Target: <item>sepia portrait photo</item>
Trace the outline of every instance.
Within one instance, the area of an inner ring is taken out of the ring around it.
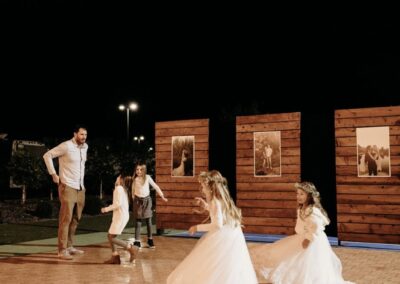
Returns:
[[[271,176],[272,177],[277,177],[281,176],[281,135],[280,131],[271,131],[267,132],[254,132],[254,176],[259,177]]]
[[[194,177],[194,136],[172,136],[172,169],[171,176],[178,177]]]
[[[356,129],[357,145],[357,161],[358,177],[391,177],[390,156],[390,146],[389,127],[365,127]]]

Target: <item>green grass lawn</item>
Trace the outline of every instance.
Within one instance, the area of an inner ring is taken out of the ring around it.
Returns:
[[[27,224],[0,224],[0,245],[13,244],[30,241],[57,237],[58,223],[58,219],[42,221]],[[112,214],[104,214],[106,215],[90,216],[83,216],[78,226],[76,234],[84,234],[98,232],[107,232],[111,224]],[[127,227],[133,227],[133,216],[131,215]]]

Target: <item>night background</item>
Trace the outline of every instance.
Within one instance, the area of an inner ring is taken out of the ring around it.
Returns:
[[[21,35],[11,33],[7,35],[7,43],[3,65],[0,105],[0,133],[8,133],[7,140],[1,142],[1,168],[8,160],[12,139],[42,141],[46,136],[64,140],[71,139],[75,123],[84,123],[88,129],[88,145],[93,139],[102,138],[117,140],[126,140],[126,112],[118,111],[118,105],[135,101],[139,106],[138,111],[130,113],[130,137],[144,134],[146,147],[154,147],[154,124],[158,121],[203,118],[210,118],[210,169],[219,169],[228,179],[234,196],[235,189],[235,116],[287,112],[301,112],[301,143],[302,179],[314,181],[322,196],[322,201],[333,221],[327,230],[331,236],[336,232],[334,216],[336,212],[335,192],[334,109],[341,109],[400,105],[400,55],[396,43],[399,33],[397,24],[379,21],[334,21],[322,20],[318,22],[292,22],[280,25],[278,29],[254,35],[240,29],[236,34],[228,33],[221,37],[212,36],[212,47],[202,43],[195,48],[190,44],[196,45],[198,41],[190,36],[186,51],[180,53],[182,47],[155,55],[157,64],[135,61],[120,42],[121,49],[114,47],[109,50],[100,44],[102,40],[99,30],[84,36],[84,30],[75,35],[68,33],[65,38],[57,34],[51,37],[55,40],[49,45],[41,41],[46,35],[25,25]],[[203,49],[201,52],[194,52],[196,48]],[[132,60],[124,59],[124,54]],[[131,68],[137,75],[131,74]]]

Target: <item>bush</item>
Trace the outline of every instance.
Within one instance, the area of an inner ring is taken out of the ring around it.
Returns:
[[[52,217],[53,209],[51,202],[47,201],[40,201],[37,205],[34,215],[40,218],[50,218]]]
[[[85,200],[85,204],[83,212],[84,214],[93,215],[97,215],[101,213],[101,208],[103,207],[103,203],[102,202],[98,197],[92,196],[86,196]]]

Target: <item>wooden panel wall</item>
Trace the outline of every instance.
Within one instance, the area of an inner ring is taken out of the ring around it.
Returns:
[[[335,111],[336,160],[336,168],[338,227],[338,236],[341,241],[377,242],[382,243],[400,243],[400,106],[391,107],[356,109],[339,110]],[[379,126],[389,126],[390,142],[391,177],[358,177],[357,168],[357,150],[356,127],[377,127]]]
[[[294,183],[300,181],[301,168],[300,159],[300,113],[295,113],[270,114],[249,116],[241,116],[236,118],[236,133],[237,147],[236,158],[237,206],[242,209],[244,228],[245,232],[268,234],[293,234],[296,216],[296,203]],[[263,132],[266,131],[281,131],[281,177],[254,177],[254,145],[253,138],[254,132]]]
[[[202,215],[194,214],[192,209],[199,207],[194,203],[194,197],[201,196],[197,179],[199,172],[208,170],[209,160],[209,119],[198,119],[194,120],[189,120],[162,122],[157,122],[155,126],[156,182],[160,187],[168,199],[167,204],[157,196],[157,204],[156,213],[157,229],[187,229],[192,225],[200,223],[204,219],[206,215]],[[171,176],[172,136],[194,136],[194,177],[175,177]]]

